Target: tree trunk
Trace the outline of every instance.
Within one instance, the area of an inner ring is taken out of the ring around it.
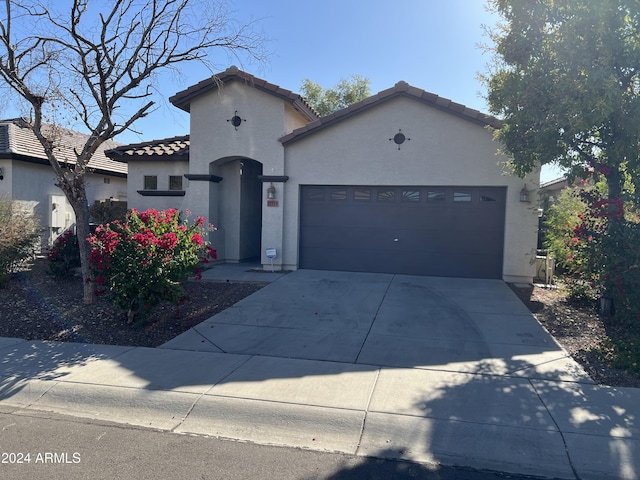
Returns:
[[[608,199],[616,199],[621,197],[623,184],[623,180],[618,165],[611,165],[609,174],[605,176],[607,182],[608,192]]]
[[[90,234],[89,221],[89,208],[87,203],[86,196],[81,194],[78,198],[73,200],[72,204],[76,217],[76,228],[80,254],[81,266],[81,271],[83,283],[83,300],[84,304],[92,304],[94,301],[94,283],[92,279],[89,261],[90,245],[87,240]]]

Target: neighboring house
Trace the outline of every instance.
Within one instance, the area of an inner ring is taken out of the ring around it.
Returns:
[[[38,215],[43,229],[42,242],[43,247],[49,246],[64,230],[75,224],[75,216],[72,208],[61,189],[57,187],[55,174],[47,159],[43,148],[23,118],[10,120],[0,120],[0,196],[18,201],[24,206]],[[90,171],[86,176],[86,192],[90,205],[97,201],[110,200],[126,201],[127,189],[127,165],[113,161],[104,155],[104,149],[118,146],[117,142],[106,142],[95,154],[89,163]],[[58,139],[55,148],[57,157],[61,163],[70,166],[75,164],[74,149],[80,149],[89,135],[57,127]]]
[[[548,200],[551,204],[558,198],[563,189],[567,188],[568,184],[566,176],[556,179],[540,184],[539,193],[540,198],[543,203],[547,203],[543,200]]]
[[[507,281],[531,281],[534,274],[538,214],[536,192],[528,192],[528,200],[521,198],[524,188],[539,185],[539,170],[522,179],[505,173],[501,154],[489,128],[500,128],[499,120],[402,82],[334,114],[319,119],[302,97],[233,67],[174,95],[169,101],[191,114],[190,136],[119,147],[106,153],[113,159],[129,163],[128,201],[130,207],[179,208],[207,217],[219,229],[210,238],[222,261],[235,262],[257,259],[269,269],[274,248],[274,266],[284,269],[300,268],[503,279]]]

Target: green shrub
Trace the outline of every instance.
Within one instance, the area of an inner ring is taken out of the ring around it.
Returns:
[[[191,225],[181,220],[179,211],[172,209],[159,212],[152,209],[142,212],[134,209],[126,215],[126,221],[116,221],[96,229],[96,233],[89,238],[91,245],[90,261],[93,269],[98,294],[108,292],[113,302],[128,313],[130,322],[137,318],[141,323],[153,307],[164,301],[179,303],[184,300],[186,295],[181,283],[190,276],[201,277],[198,266],[209,257],[215,258],[215,250],[206,244],[203,237],[206,229],[204,219],[200,217]]]
[[[53,246],[48,250],[47,258],[49,262],[48,269],[48,273],[59,279],[66,278],[70,278],[74,276],[77,268],[81,266],[80,254],[77,236],[71,230],[67,230],[55,240]]]
[[[35,254],[39,247],[39,224],[37,216],[33,213],[22,208],[17,201],[0,198],[0,286],[7,282],[9,277],[22,262]]]
[[[549,250],[553,253],[556,263],[557,268],[562,272],[566,272],[572,265],[572,257],[570,241],[574,236],[573,230],[581,223],[580,215],[585,213],[587,206],[580,197],[580,190],[577,188],[569,188],[563,190],[555,202],[551,204],[545,212],[543,243],[543,247]]]
[[[581,222],[573,228],[572,235],[567,244],[570,252],[568,262],[569,272],[583,285],[589,285],[596,294],[597,298],[602,298],[612,306],[601,312],[609,316],[615,315],[616,323],[625,322],[637,325],[640,317],[640,222],[632,205],[620,198],[609,199],[596,189],[582,190],[579,195],[586,207],[584,212],[577,215]]]
[[[127,202],[106,200],[101,202],[96,202],[89,207],[89,213],[92,220],[95,224],[104,224],[118,220],[122,220],[125,218],[127,211]]]

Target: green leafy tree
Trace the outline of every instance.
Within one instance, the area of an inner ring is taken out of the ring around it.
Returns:
[[[308,79],[304,79],[300,88],[302,94],[317,113],[321,116],[325,116],[347,107],[370,96],[370,81],[368,78],[353,74],[349,79],[341,78],[337,85],[332,88],[325,89],[320,85]]]
[[[614,295],[619,306],[628,305],[629,289],[619,289],[614,280],[634,267],[635,257],[621,255],[619,249],[635,237],[636,226],[621,214],[626,208],[625,203],[636,202],[640,184],[640,44],[640,2],[633,0],[542,0],[532,1],[510,0],[490,0],[490,5],[504,20],[490,35],[493,42],[494,61],[490,73],[483,78],[488,88],[488,101],[491,112],[501,118],[504,126],[495,134],[510,155],[513,170],[521,176],[542,164],[555,163],[568,170],[570,179],[577,177],[606,180],[608,198],[604,199],[596,195],[587,195],[582,198],[589,213],[577,228],[589,234],[585,237],[577,236],[572,247],[581,249],[581,278],[595,280],[598,291],[609,299]]]
[[[523,175],[541,164],[554,163],[566,168],[572,176],[584,176],[585,170],[597,171],[606,178],[609,198],[620,198],[625,180],[631,178],[637,192],[640,179],[639,149],[640,145],[640,14],[640,3],[633,0],[543,0],[533,1],[511,0],[490,0],[490,4],[504,19],[498,28],[490,33],[495,55],[490,73],[484,77],[488,90],[489,109],[503,120],[505,126],[495,133],[512,158],[512,165],[517,174]]]
[[[225,0],[115,0],[110,2],[18,0],[5,0],[0,8],[0,88],[24,105],[24,116],[30,118],[29,126],[41,144],[55,174],[57,186],[62,190],[75,212],[84,287],[84,303],[93,303],[93,290],[89,260],[90,247],[85,240],[89,235],[89,212],[86,191],[86,176],[91,158],[103,143],[132,128],[135,122],[153,111],[158,75],[167,70],[179,73],[184,64],[197,62],[212,68],[210,55],[218,51],[233,54],[242,53],[259,60],[263,58],[262,37],[253,30],[252,23],[236,26]],[[74,151],[76,164],[67,169],[59,156],[64,144],[62,124],[78,124],[89,133],[85,144]]]

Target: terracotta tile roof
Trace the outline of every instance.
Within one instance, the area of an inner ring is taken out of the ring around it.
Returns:
[[[24,119],[19,119],[0,120],[0,158],[9,158],[27,161],[33,161],[37,163],[48,164],[48,160],[42,146]],[[76,162],[74,150],[80,150],[88,138],[88,134],[58,127],[60,142],[55,148],[55,154],[60,162],[72,165]],[[128,166],[110,159],[104,154],[105,150],[121,145],[114,141],[108,141],[103,143],[93,156],[89,163],[88,167],[98,172],[122,176],[126,176]],[[44,124],[42,130],[51,129],[52,125]]]
[[[300,139],[319,130],[390,99],[402,96],[412,98],[434,107],[482,125],[500,128],[502,123],[496,118],[434,94],[412,86],[401,80],[393,87],[382,91],[374,95],[327,116],[318,119],[280,138],[280,142],[284,145]]]
[[[304,116],[311,121],[316,120],[318,115],[303,97],[295,93],[247,73],[239,69],[235,66],[231,66],[226,70],[177,93],[168,99],[172,104],[177,107],[188,112],[190,111],[190,102],[199,95],[232,81],[239,81],[275,96],[289,103]]]
[[[126,162],[136,160],[188,160],[189,156],[190,139],[189,135],[183,135],[169,138],[144,142],[136,144],[124,145],[111,149],[104,153],[113,160],[120,162]]]

